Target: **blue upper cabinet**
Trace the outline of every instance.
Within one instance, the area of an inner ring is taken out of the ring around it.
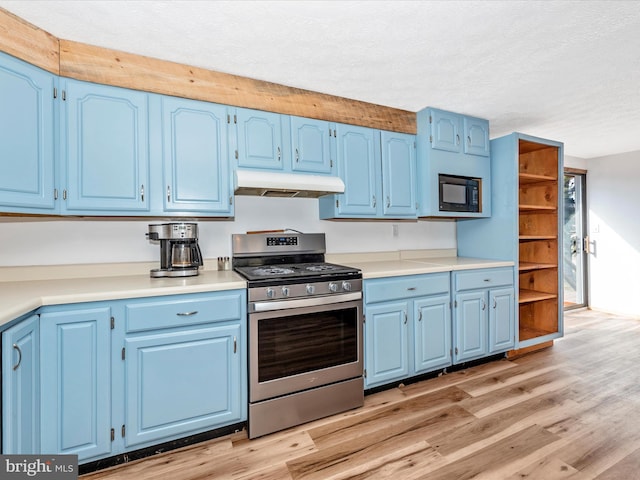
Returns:
[[[63,211],[75,214],[80,213],[98,215],[110,214],[135,215],[143,214],[149,210],[149,172],[148,93],[72,80],[66,80],[63,86],[66,97],[63,109],[63,131],[62,152],[64,175]]]
[[[406,134],[383,131],[363,127],[337,124],[337,172],[345,184],[344,194],[320,197],[320,218],[416,218],[416,171],[415,136]]]
[[[381,136],[382,160],[382,195],[383,203],[382,208],[384,216],[416,218],[416,175],[415,136],[412,135],[382,131]]]
[[[172,97],[161,97],[162,109],[162,150],[164,181],[160,194],[164,202],[164,212],[193,212],[233,216],[234,211],[230,191],[230,179],[227,138],[227,107],[209,103]]]
[[[487,120],[432,108],[427,108],[417,113],[417,181],[418,217],[470,218],[491,217],[491,177],[489,124]],[[440,193],[439,182],[439,174],[460,177],[469,177],[480,181],[480,212],[463,212],[441,211],[439,197]]]
[[[363,127],[338,124],[337,129],[337,158],[339,175],[345,184],[345,193],[336,196],[336,204],[338,215],[367,216],[376,216],[380,199],[379,184],[379,147],[379,131]]]
[[[44,213],[53,213],[56,208],[54,166],[55,156],[54,127],[54,89],[57,83],[56,76],[5,54],[0,53],[0,117],[0,210],[5,212]]]
[[[461,150],[461,115],[455,113],[432,109],[430,121],[431,128],[430,135],[430,139],[431,147],[434,149],[459,153]]]
[[[333,164],[330,151],[331,127],[328,121],[316,120],[292,116],[290,117],[291,127],[291,138],[292,164],[291,168],[293,172],[299,172],[321,174],[331,174],[333,170]]]
[[[282,124],[283,116],[279,114],[261,111],[238,108],[234,116],[237,128],[236,140],[237,142],[235,154],[238,168],[252,168],[278,171],[284,169],[283,158],[283,139],[282,134],[283,128]]]
[[[490,156],[489,121],[473,117],[463,116],[464,148],[464,154],[476,155],[486,157]]]

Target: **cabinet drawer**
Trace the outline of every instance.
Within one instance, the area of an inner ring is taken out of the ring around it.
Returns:
[[[221,293],[198,295],[182,295],[167,297],[160,297],[161,299],[146,299],[125,304],[126,329],[127,333],[189,325],[194,325],[222,321],[241,319],[245,301],[244,291],[230,291]]]
[[[449,292],[449,272],[444,273],[398,277],[391,279],[374,279],[365,281],[365,302],[369,304],[386,301],[393,300],[425,296]]]
[[[457,291],[484,288],[488,288],[496,286],[513,285],[513,270],[510,268],[493,269],[473,270],[461,272],[454,272],[454,278],[456,292]]]

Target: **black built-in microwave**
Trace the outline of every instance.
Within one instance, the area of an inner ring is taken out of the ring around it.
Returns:
[[[439,174],[439,212],[480,212],[480,199],[481,179],[477,178],[442,174]]]

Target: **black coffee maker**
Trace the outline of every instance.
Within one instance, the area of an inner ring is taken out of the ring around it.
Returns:
[[[160,242],[161,254],[161,264],[159,269],[153,269],[149,272],[151,277],[182,277],[198,275],[199,267],[203,265],[202,256],[198,243],[198,227],[196,223],[166,223],[164,224],[150,224],[147,237],[151,240]]]

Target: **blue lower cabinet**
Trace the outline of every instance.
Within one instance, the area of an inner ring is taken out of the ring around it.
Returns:
[[[489,344],[488,346],[490,354],[515,348],[515,291],[513,287],[489,290]]]
[[[408,302],[398,302],[394,303],[384,303],[366,308],[365,335],[365,384],[367,388],[405,378],[409,376],[408,335]]]
[[[64,310],[44,310],[41,316],[40,332],[41,360],[41,453],[60,454],[77,454],[80,462],[111,454],[111,357],[110,353],[111,335],[110,321],[111,309],[109,305],[97,304],[86,304],[81,308]]]
[[[488,334],[486,293],[483,291],[469,292],[457,294],[455,300],[455,309],[456,339],[454,350],[454,363],[459,363],[465,361],[483,357],[487,354],[487,340]]]
[[[365,280],[365,387],[370,388],[394,382],[451,365],[451,332],[450,277],[449,272]]]
[[[217,292],[178,295],[45,307],[31,320],[24,320],[3,333],[3,388],[4,402],[3,433],[6,452],[61,454],[77,454],[81,464],[245,421],[247,417],[246,290],[230,290]],[[40,363],[34,364],[40,342]],[[14,344],[22,351],[22,364],[16,348]],[[9,371],[16,364],[18,369]]]
[[[454,307],[455,311],[454,359],[454,364],[510,350],[515,347],[515,303],[514,274],[513,267],[503,268],[482,269],[454,272],[453,279],[455,294]]]
[[[39,343],[39,315],[30,315],[2,333],[2,454],[35,454],[40,452],[40,434],[39,375],[40,369],[39,360],[40,356]]]
[[[435,370],[451,364],[451,317],[450,298],[449,294],[414,300],[414,373],[421,373]]]
[[[183,331],[173,331],[135,337],[125,340],[126,427],[126,448],[160,441],[237,422],[241,420],[241,355],[239,347],[241,336],[240,325],[212,326]]]

